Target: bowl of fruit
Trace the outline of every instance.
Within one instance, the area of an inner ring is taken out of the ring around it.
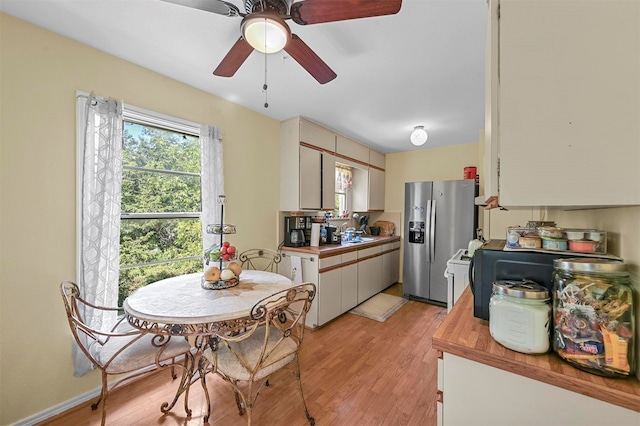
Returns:
[[[218,262],[221,260],[225,262],[230,261],[236,258],[237,253],[237,249],[228,242],[223,242],[222,245],[215,244],[205,251],[205,255],[204,257],[207,265],[212,262]]]
[[[231,261],[226,266],[221,269],[218,266],[208,265],[205,270],[201,285],[205,289],[217,290],[229,288],[238,285],[240,275],[242,272],[242,268],[238,263]]]

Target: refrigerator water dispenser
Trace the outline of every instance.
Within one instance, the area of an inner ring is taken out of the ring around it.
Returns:
[[[425,244],[425,222],[421,221],[409,221],[409,243]]]

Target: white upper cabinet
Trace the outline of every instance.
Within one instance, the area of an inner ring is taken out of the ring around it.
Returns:
[[[322,183],[321,187],[322,191],[322,210],[333,210],[335,207],[335,189],[336,183],[335,179],[336,173],[336,159],[335,155],[323,151],[322,156]]]
[[[322,152],[305,146],[300,146],[299,151],[300,176],[299,177],[299,208],[305,210],[320,210],[322,206]]]
[[[494,196],[498,196],[498,152],[499,144],[498,119],[498,48],[498,18],[499,0],[489,0],[488,4],[489,8],[486,38],[485,63],[485,126],[484,133],[485,137],[484,170],[484,189],[485,197]]]
[[[335,160],[335,134],[322,127],[298,117],[281,122],[280,169],[280,210],[285,211],[314,210],[328,209],[333,210],[335,201],[333,196],[328,195],[334,192]]]
[[[336,152],[338,155],[347,157],[361,163],[368,165],[369,163],[369,156],[370,150],[367,146],[338,134],[336,138]]]
[[[335,206],[335,166],[337,161],[353,167],[354,179],[353,201],[350,211],[384,211],[385,155],[370,149],[365,145],[345,137],[301,117],[295,117],[281,122],[280,169],[280,210],[285,211],[316,210],[333,210]]]
[[[299,121],[299,141],[304,143],[309,144],[332,153],[336,151],[336,137],[335,133],[318,125],[300,118]]]
[[[582,207],[640,205],[640,1],[569,1],[541,2],[537,0],[501,0],[490,30],[491,47],[487,55],[489,75],[488,94],[490,101],[487,109],[489,128],[487,154],[496,149],[499,157],[499,188],[500,203],[505,206]],[[489,10],[496,12],[497,1],[491,0]],[[485,155],[490,162],[492,155]]]
[[[381,170],[371,167],[369,167],[368,186],[369,190],[368,205],[368,211],[376,211],[374,210],[384,211],[385,205],[385,201],[384,197],[385,193],[385,172]]]
[[[384,170],[385,168],[386,163],[386,159],[385,155],[373,150],[369,150],[369,164],[376,167]]]

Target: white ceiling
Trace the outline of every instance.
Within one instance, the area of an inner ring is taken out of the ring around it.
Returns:
[[[484,55],[487,5],[485,0],[403,0],[400,12],[396,15],[302,26],[288,19],[291,29],[336,72],[338,78],[322,86],[283,51],[267,56],[268,108],[264,108],[265,55],[254,51],[232,78],[214,76],[212,72],[240,35],[240,18],[231,18],[156,0],[0,0],[1,11],[134,63],[278,120],[301,115],[383,152],[388,153],[476,142],[484,123]],[[412,147],[408,136],[415,125],[424,125],[429,134],[428,142],[420,148]],[[243,0],[227,0],[243,11]]]

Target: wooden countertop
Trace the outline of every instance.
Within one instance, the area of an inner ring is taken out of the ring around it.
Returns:
[[[306,247],[288,247],[282,246],[281,251],[288,251],[297,252],[302,254],[317,255],[321,258],[333,256],[352,251],[400,241],[400,237],[398,236],[387,237],[383,236],[368,236],[365,238],[374,238],[375,241],[356,243],[340,245],[336,244],[332,245],[323,245],[316,247],[304,246]]]
[[[454,307],[433,336],[433,347],[441,351],[556,386],[616,405],[640,412],[640,381],[635,377],[620,379],[606,378],[574,368],[552,352],[540,355],[528,355],[510,350],[497,343],[490,335],[489,322],[473,316],[473,295],[468,287]]]

